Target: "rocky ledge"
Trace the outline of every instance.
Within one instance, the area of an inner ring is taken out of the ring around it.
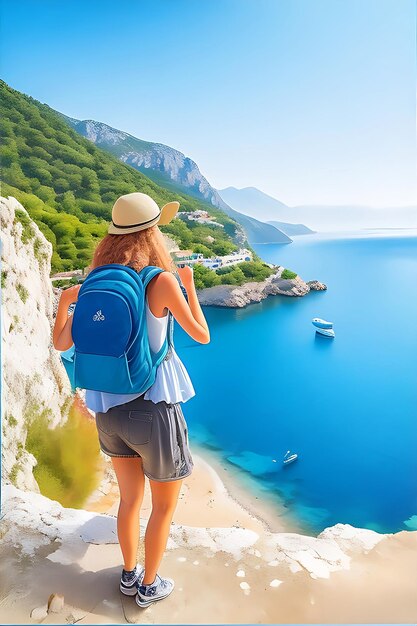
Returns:
[[[307,281],[306,285],[307,284],[309,286],[310,290],[322,291],[327,289],[327,286],[323,283],[322,283],[317,280],[313,280],[311,281]]]
[[[275,273],[262,282],[249,282],[240,286],[226,285],[220,285],[200,290],[198,290],[198,297],[201,305],[210,306],[218,306],[234,308],[241,308],[253,303],[259,302],[271,295],[304,296],[312,290],[326,290],[327,286],[316,280],[306,282],[297,275],[294,279],[285,279],[280,276],[285,268],[279,267]]]
[[[370,551],[380,542],[394,536],[381,534],[365,528],[356,528],[348,524],[339,524],[325,529],[316,537],[292,533],[272,533],[267,531],[261,536],[253,530],[237,526],[208,528],[195,527],[172,523],[167,544],[168,551],[186,547],[195,551],[202,550],[210,554],[220,551],[226,552],[237,561],[248,558],[251,553],[268,562],[276,558],[295,573],[304,569],[314,578],[329,578],[332,572],[350,568],[351,555]],[[34,556],[40,547],[51,545],[55,548],[46,558],[50,561],[66,564],[76,562],[79,555],[84,553],[83,544],[118,544],[116,518],[112,515],[95,513],[81,509],[65,508],[61,504],[42,495],[29,491],[23,491],[7,483],[3,488],[3,519],[2,544],[12,546],[26,556]],[[141,518],[141,536],[147,524]]]

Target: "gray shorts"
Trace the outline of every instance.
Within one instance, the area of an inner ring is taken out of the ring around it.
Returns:
[[[184,417],[180,403],[174,404],[169,404],[164,401],[155,403],[140,396],[126,403],[112,407],[106,413],[96,412],[96,422],[101,450],[109,456],[122,457],[141,457],[145,475],[152,480],[161,481],[170,481],[183,478],[191,474],[194,465],[189,446],[187,424]]]

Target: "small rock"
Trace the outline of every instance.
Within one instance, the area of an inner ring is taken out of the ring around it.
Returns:
[[[41,620],[48,616],[48,610],[47,605],[46,605],[34,608],[31,612],[30,617],[35,620]]]
[[[64,604],[64,596],[59,594],[51,594],[48,600],[48,604],[47,609],[48,613],[58,613],[63,610]]]
[[[279,579],[275,579],[271,581],[270,584],[271,587],[277,587],[281,585],[283,581],[277,580]]]
[[[307,281],[307,283],[306,283],[310,288],[311,290],[315,290],[319,291],[323,290],[327,290],[327,286],[323,283],[322,283],[317,280],[313,280],[311,281]]]
[[[236,574],[237,577],[245,577],[245,571],[243,570],[239,570]]]

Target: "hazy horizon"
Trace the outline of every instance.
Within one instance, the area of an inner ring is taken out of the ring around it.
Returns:
[[[345,208],[365,208],[378,211],[379,210],[394,210],[398,208],[410,209],[417,208],[417,197],[414,203],[402,205],[376,206],[355,203],[346,204],[340,203],[338,204],[334,203],[325,205],[321,203],[311,203],[307,202],[296,205],[290,205],[283,203],[287,208],[308,207],[321,207],[325,206],[330,207],[335,207],[337,206]],[[234,187],[233,185],[229,185],[222,189],[216,189],[221,195],[221,192],[228,188],[236,189],[238,191],[243,191],[247,189],[254,189],[271,198],[279,202],[283,202],[279,197],[275,197],[259,188],[252,185],[247,185],[243,187]]]
[[[222,199],[234,209],[242,213],[266,222],[272,221],[303,224],[308,227],[321,232],[355,230],[366,228],[417,228],[417,209],[415,205],[411,205],[404,207],[376,207],[348,205],[302,205],[290,206],[284,205],[270,195],[262,193],[257,188],[251,187],[240,189],[230,187],[219,191]]]

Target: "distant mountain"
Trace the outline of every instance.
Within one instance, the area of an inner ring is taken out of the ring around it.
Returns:
[[[278,219],[282,211],[289,208],[283,203],[254,187],[248,187],[240,189],[233,187],[229,187],[224,189],[218,190],[220,197],[230,206],[234,209],[257,219],[268,221]]]
[[[282,211],[279,217],[279,221],[286,221],[294,223],[303,223],[320,232],[333,231],[338,232],[377,228],[417,228],[417,207],[413,206],[405,207],[375,208],[364,206],[340,205],[309,205],[291,207]]]
[[[284,223],[298,226],[306,224],[311,228],[320,231],[345,231],[372,228],[417,228],[417,206],[401,207],[375,208],[364,206],[340,205],[303,205],[290,207],[253,187],[238,189],[230,187],[218,191],[223,200],[237,210],[256,218],[278,226],[282,231],[291,236],[295,234],[292,230],[285,231]]]
[[[283,203],[254,187],[248,187],[240,189],[233,187],[229,187],[218,191],[222,199],[236,211],[240,211],[253,219],[261,219],[272,225],[288,237],[315,232],[311,230],[303,224],[295,224],[276,220],[277,217],[281,217],[283,214],[290,215],[292,209],[287,206]]]
[[[60,114],[65,121],[81,135],[127,164],[143,173],[160,186],[178,193],[186,193],[198,199],[208,202],[213,206],[222,210],[240,224],[244,230],[249,243],[290,243],[291,239],[274,227],[236,212],[225,202],[202,174],[194,161],[177,150],[163,144],[144,141],[127,133],[111,127],[103,123],[92,120],[79,120]]]
[[[310,229],[303,224],[295,224],[283,222],[275,221],[270,221],[266,222],[272,225],[277,228],[284,233],[289,236],[296,236],[315,233],[316,231]]]
[[[291,243],[292,239],[284,232],[273,225],[262,222],[251,217],[238,212],[228,207],[223,209],[227,215],[241,224],[245,232],[249,242],[252,244],[265,243]]]

